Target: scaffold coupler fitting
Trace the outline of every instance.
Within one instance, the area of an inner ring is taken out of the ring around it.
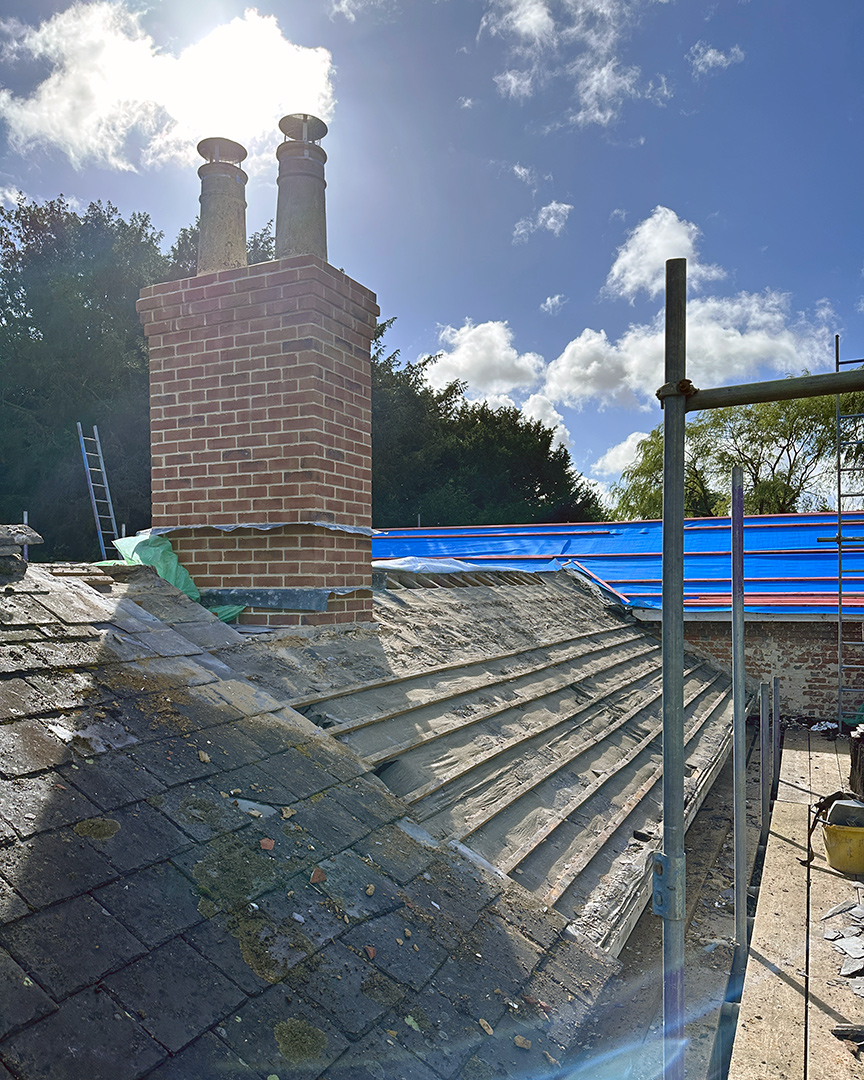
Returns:
[[[685,891],[686,857],[682,855],[678,857],[670,857],[661,852],[657,852],[654,857],[652,911],[665,919],[685,919]]]

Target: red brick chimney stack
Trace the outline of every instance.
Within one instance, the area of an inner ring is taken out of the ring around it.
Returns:
[[[362,622],[371,620],[371,471],[370,346],[379,311],[374,294],[314,253],[300,253],[268,263],[222,267],[143,289],[138,307],[150,348],[153,527],[165,532],[208,602],[248,604],[241,621],[277,625]],[[320,181],[320,221],[323,225],[323,160]],[[235,160],[218,164],[243,175]],[[236,199],[226,204],[236,226]],[[202,175],[202,226],[205,218]]]

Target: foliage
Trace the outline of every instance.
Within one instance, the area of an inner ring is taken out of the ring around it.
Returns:
[[[249,236],[247,242],[247,264],[251,265],[263,262],[273,261],[276,257],[275,252],[275,235],[273,231],[274,223],[272,219],[259,230]]]
[[[168,256],[169,263],[164,280],[175,280],[196,275],[199,232],[199,219],[190,225],[181,228]],[[248,265],[275,260],[275,236],[273,232],[273,220],[271,219],[259,230],[251,234],[247,240],[247,261]]]
[[[737,464],[743,467],[745,512],[753,514],[775,514],[828,509],[836,451],[835,422],[835,396],[764,403],[707,411],[687,422],[685,452],[685,510],[688,516],[712,516],[728,513],[731,468]],[[617,498],[616,515],[623,518],[656,518],[662,515],[663,431],[660,425],[639,444],[637,460],[624,472],[613,493]],[[841,395],[841,411],[853,413],[864,412],[864,394]]]
[[[47,542],[30,552],[33,559],[92,559],[99,553],[76,430],[78,420],[89,435],[94,424],[98,427],[118,526],[125,522],[130,533],[150,525],[150,451],[147,347],[135,308],[140,289],[150,284],[196,274],[198,222],[181,230],[166,257],[160,250],[162,234],[155,231],[147,215],[132,213],[127,222],[113,205],[96,202],[79,213],[62,197],[38,205],[21,195],[15,207],[0,210],[0,465],[4,471],[0,495],[0,521],[19,522],[25,509],[33,526]],[[274,244],[271,221],[249,238],[249,263],[273,259]]]
[[[181,228],[174,243],[169,250],[169,262],[165,280],[177,280],[196,275],[199,231],[199,222],[197,218],[192,225]]]
[[[141,287],[165,277],[167,262],[159,247],[160,238],[146,214],[133,213],[127,222],[112,204],[93,203],[80,214],[61,196],[42,205],[27,201],[22,194],[13,208],[0,208],[0,462],[4,477],[0,495],[0,521],[17,522],[28,509],[32,526],[45,537],[46,545],[31,552],[35,558],[93,558],[98,552],[76,432],[76,420],[89,431],[95,422],[99,428],[118,520],[133,530],[149,524],[149,411],[146,343],[134,308]]]
[[[425,375],[437,356],[400,366],[398,351],[385,357],[382,337],[394,319],[379,324],[372,364],[373,523],[378,527],[408,527],[420,521],[426,525],[458,525],[593,520],[603,519],[601,503],[593,490],[573,469],[566,447],[553,447],[554,431],[539,421],[526,419],[517,408],[492,408],[485,403],[467,402],[463,395],[464,386],[456,381],[438,391],[429,386]]]
[[[78,212],[62,197],[38,205],[21,195],[15,207],[0,210],[0,468],[0,521],[19,522],[25,509],[46,545],[32,550],[34,559],[95,559],[98,549],[76,432],[77,420],[89,434],[94,424],[99,428],[118,523],[131,533],[149,525],[149,404],[146,342],[134,307],[142,287],[195,272],[197,225],[182,229],[167,256],[160,249],[161,237],[145,214],[132,214],[126,221],[114,206],[97,202]],[[404,525],[416,522],[461,524],[599,519],[603,513],[595,492],[574,472],[566,449],[554,446],[553,430],[512,410],[467,402],[459,382],[434,391],[425,376],[435,357],[399,366],[397,353],[385,357],[381,338],[389,323],[380,326],[373,366],[374,518],[381,525]],[[272,222],[249,238],[249,262],[273,258]]]

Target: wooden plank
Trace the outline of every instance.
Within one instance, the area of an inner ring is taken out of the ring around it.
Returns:
[[[424,704],[408,704],[397,711],[346,723],[332,733],[372,765],[378,765],[470,727],[513,712],[514,702],[520,711],[589,680],[603,677],[615,667],[645,659],[649,672],[657,666],[651,658],[657,649],[652,647],[636,650],[605,667],[590,662],[583,671],[574,671],[573,666],[584,658],[591,658],[587,653],[514,677],[500,678],[483,687],[455,692]],[[460,700],[460,705],[485,703],[497,692],[512,692],[514,696],[471,717],[453,715],[442,705]],[[366,751],[361,743],[365,736],[372,739],[393,738],[391,732],[400,728],[392,724],[386,729],[382,728],[383,722],[404,719],[402,727],[413,734],[401,743],[391,742],[379,750]],[[636,684],[647,672],[634,666],[626,685]],[[569,714],[571,717],[591,709],[598,703],[593,697],[584,706]],[[358,740],[351,737],[358,728],[364,729]],[[527,688],[518,685],[518,680],[527,684]],[[439,719],[442,723],[437,727],[432,726]],[[543,676],[541,682],[533,677]],[[518,686],[514,694],[512,684]]]
[[[530,781],[520,780],[520,789],[528,782],[532,788],[567,765],[576,757],[598,741],[592,738],[587,743],[579,742],[572,754],[566,746],[567,731],[575,717],[586,713],[590,718],[608,708],[613,695],[617,699],[631,692],[632,686],[649,675],[652,669],[640,672],[636,679],[605,691],[601,688],[592,687],[592,698],[583,705],[562,715],[554,713],[544,718],[540,724],[527,730],[521,736],[493,742],[488,750],[477,750],[469,761],[460,760],[449,770],[441,772],[424,785],[402,795],[403,799],[414,808],[413,813],[423,822],[441,810],[437,803],[430,808],[418,808],[417,804],[440,791],[449,784],[459,781],[481,767],[495,762],[518,748],[528,749],[531,742],[540,743],[541,737],[546,736],[547,740],[542,746],[551,748],[550,753],[558,750],[562,742],[566,748],[557,757],[544,759],[535,754],[526,754],[525,762],[529,760],[533,769]],[[659,691],[648,698],[641,699],[631,712],[634,717],[661,698]],[[598,683],[607,678],[612,668],[626,663],[626,659],[595,674]],[[565,734],[552,739],[551,734],[556,728],[565,728]],[[702,667],[701,663],[685,671],[685,678]],[[466,820],[476,829],[476,822],[466,816]],[[647,685],[654,685],[658,679],[658,674]],[[462,723],[462,729],[467,728],[472,721]],[[533,768],[536,759],[541,763],[537,768]],[[512,710],[515,706],[509,702],[507,709]],[[465,793],[460,793],[458,799],[465,799]],[[572,728],[578,732],[580,724]],[[606,733],[601,733],[601,742]]]
[[[804,1076],[805,1057],[807,893],[805,872],[799,861],[806,850],[809,793],[802,782],[800,763],[787,771],[787,793],[795,797],[788,801],[775,803],[768,840],[762,880],[731,1063],[728,1080],[798,1080]]]
[[[864,1003],[838,975],[844,957],[822,936],[826,927],[841,929],[853,921],[840,915],[824,923],[820,916],[842,901],[857,900],[856,879],[829,867],[825,858],[821,827],[817,827],[813,835],[814,858],[810,870],[810,925],[807,1030],[807,1080],[864,1080],[864,1063],[857,1061],[843,1042],[830,1033],[838,1023],[861,1024],[864,1020]],[[811,739],[815,745],[815,757],[825,757],[822,745],[827,742],[814,734]],[[837,788],[831,785],[829,793]]]
[[[785,730],[783,736],[780,775],[776,802],[793,802],[807,804],[811,802],[810,775],[809,732],[808,728],[790,727]]]
[[[839,1023],[861,1024],[864,1004],[838,976],[843,957],[822,937],[825,927],[841,928],[845,924],[842,915],[825,924],[820,917],[841,901],[856,899],[855,878],[841,873],[828,866],[825,856],[821,828],[817,827],[813,835],[814,858],[810,870],[810,947],[808,1022],[808,1080],[863,1080],[864,1067],[830,1031]],[[816,795],[828,794],[845,786],[848,778],[848,742],[844,740],[829,741],[811,733],[811,781]]]

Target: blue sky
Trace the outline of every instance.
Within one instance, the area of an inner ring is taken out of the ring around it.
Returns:
[[[832,334],[840,332],[844,357],[864,355],[864,298],[861,171],[864,5],[854,0],[492,0],[277,0],[251,6],[231,0],[102,0],[90,3],[4,0],[0,6],[0,196],[8,203],[18,189],[34,199],[112,200],[124,214],[145,209],[169,242],[197,213],[196,141],[218,133],[249,147],[248,227],[257,230],[275,214],[275,154],[281,115],[308,110],[327,119],[329,260],[378,293],[384,317],[398,317],[387,342],[407,359],[442,351],[433,380],[464,379],[469,397],[511,403],[557,427],[579,470],[607,485],[626,462],[637,432],[648,432],[661,418],[653,392],[662,381],[662,272],[666,257],[690,259],[689,362],[692,379],[701,387],[832,367]]]

